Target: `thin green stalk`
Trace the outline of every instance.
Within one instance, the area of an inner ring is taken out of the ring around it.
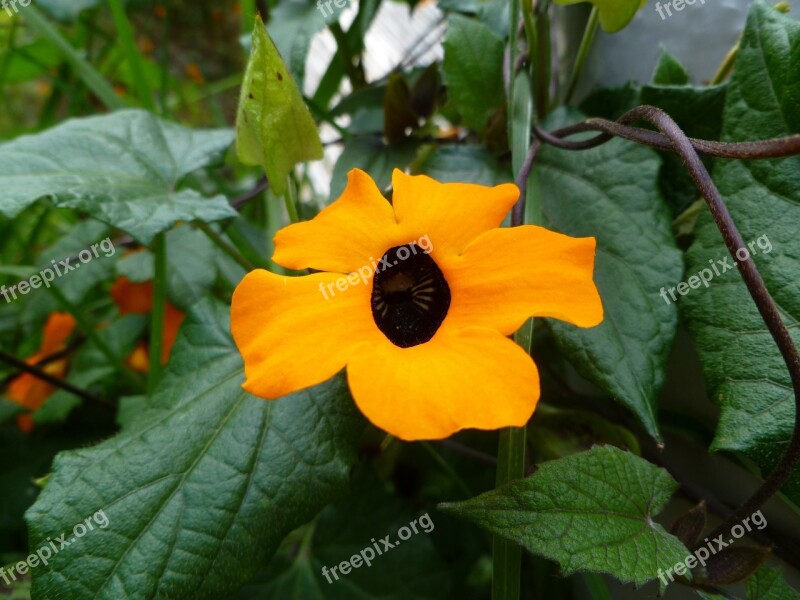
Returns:
[[[229,256],[247,271],[251,271],[258,268],[246,258],[235,248],[231,245],[218,233],[208,224],[201,222],[196,222],[195,226],[203,232],[219,248]]]
[[[264,256],[270,256],[271,252],[266,249],[262,252],[254,246],[246,236],[234,225],[227,228],[225,232],[239,253],[250,263],[259,268],[270,270],[278,274],[286,273],[276,265],[272,264]],[[280,208],[280,203],[272,203],[272,206]],[[268,234],[267,239],[272,239]]]
[[[582,573],[581,576],[592,600],[614,600],[602,575],[595,573]]]
[[[361,66],[356,64],[354,55],[349,43],[348,36],[343,30],[338,22],[334,22],[329,25],[329,29],[335,39],[337,46],[337,53],[344,69],[349,79],[354,90],[364,87],[366,83],[365,75]]]
[[[154,266],[153,299],[151,318],[149,357],[149,369],[147,387],[148,396],[153,394],[160,380],[162,372],[162,357],[167,285],[167,261],[166,238],[165,233],[159,233],[153,243]]]
[[[595,37],[599,24],[599,11],[596,5],[593,7],[586,26],[583,37],[578,50],[569,85],[564,101],[565,104],[569,102],[573,95],[579,81],[582,71]]]
[[[550,112],[550,89],[552,72],[552,47],[550,26],[549,5],[548,0],[543,0],[538,9],[538,14],[536,20],[538,46],[537,51],[537,60],[535,68],[536,111],[540,120]]]
[[[29,5],[24,12],[26,22],[42,37],[48,40],[58,49],[65,61],[69,63],[90,90],[111,110],[121,109],[127,106],[123,100],[118,97],[110,83],[97,71],[43,15],[35,5]]]
[[[434,449],[430,443],[426,442],[421,442],[423,447],[433,459],[448,475],[460,489],[467,499],[474,496],[474,494],[469,487],[458,474],[440,454]]]
[[[124,56],[130,68],[134,86],[137,91],[137,95],[143,107],[151,111],[155,111],[155,103],[144,73],[142,56],[139,52],[135,42],[133,29],[120,0],[109,0],[109,6]]]
[[[520,545],[516,543],[498,536],[493,537],[493,565],[492,600],[518,600],[520,593],[520,584],[522,549]],[[495,487],[499,487],[510,481],[522,478],[525,474],[525,465],[524,461],[526,440],[526,428],[507,428],[501,431],[499,436],[498,461]]]
[[[241,21],[242,33],[249,34],[253,31],[256,13],[256,4],[255,0],[242,0],[240,4],[241,6]]]
[[[72,303],[56,285],[52,285],[48,289],[62,308],[71,314],[80,329],[86,336],[98,349],[136,389],[143,389],[143,383],[138,374],[134,372],[126,365],[121,357],[115,353],[107,343],[100,337],[95,328],[86,318],[80,309]]]
[[[283,196],[287,212],[291,223],[296,223],[300,221],[298,209],[297,192],[293,179],[290,175],[288,179],[287,191]]]
[[[531,205],[535,191],[527,183],[530,176],[532,163],[528,158],[532,142],[530,135],[534,106],[529,79],[525,71],[516,74],[512,73],[509,104],[509,132],[512,145],[512,163],[520,178],[521,198],[512,215],[512,227],[524,224],[526,213],[533,222],[539,222],[541,217],[535,209],[531,212]],[[493,567],[492,600],[518,600],[520,595],[522,549],[520,545],[496,535],[493,539]],[[500,432],[497,459],[496,488],[525,475],[526,428],[506,428]],[[526,352],[530,353],[533,330],[533,319],[529,319],[513,338]],[[530,12],[531,4],[529,0],[522,0],[523,13],[527,13],[526,30],[530,44],[532,34],[534,40],[541,39],[540,32],[536,33]],[[540,45],[528,48],[538,72],[543,61],[549,64],[549,51],[542,52],[544,48]],[[514,0],[512,4],[511,39],[517,40],[513,34],[518,28],[520,5],[519,0]],[[549,73],[537,73],[537,93],[541,93],[540,85],[549,88]],[[541,14],[539,22],[548,20]],[[545,40],[549,46],[549,36]]]

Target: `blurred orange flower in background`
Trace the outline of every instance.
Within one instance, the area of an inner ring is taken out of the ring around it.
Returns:
[[[124,277],[120,277],[113,284],[110,291],[112,297],[121,315],[135,314],[142,315],[151,314],[153,306],[153,289],[152,282],[135,283]],[[162,364],[166,364],[185,314],[167,301],[165,311],[165,318],[163,334],[162,357]],[[131,368],[139,372],[147,372],[149,368],[149,355],[147,343],[141,342],[126,361]]]
[[[23,431],[28,432],[33,429],[34,423],[31,413],[39,409],[52,394],[55,389],[52,385],[28,373],[23,373],[14,379],[9,386],[6,396],[10,400],[26,408],[31,412],[18,416],[18,427]],[[52,313],[44,327],[43,339],[38,352],[25,360],[28,365],[37,365],[43,360],[60,352],[65,349],[67,341],[76,327],[76,323],[73,317],[66,313]],[[42,370],[54,377],[62,378],[66,375],[69,363],[66,357],[40,365]]]

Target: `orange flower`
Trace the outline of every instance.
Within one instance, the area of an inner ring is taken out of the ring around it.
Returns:
[[[66,313],[53,313],[45,324],[41,346],[36,354],[26,359],[26,364],[35,365],[45,358],[64,350],[66,342],[76,327],[76,323],[72,316]],[[7,398],[33,412],[39,409],[54,392],[54,386],[28,373],[23,373],[12,381],[8,389]],[[41,369],[50,375],[59,378],[64,378],[68,369],[68,362],[65,357],[42,365]],[[18,425],[22,431],[30,431],[34,424],[30,413],[21,415],[18,419]]]
[[[553,317],[587,328],[603,321],[602,303],[593,280],[595,238],[573,238],[535,226],[498,228],[520,193],[511,183],[492,188],[460,183],[443,184],[424,176],[409,176],[397,170],[393,174],[393,204],[388,203],[368,175],[355,169],[342,196],[310,221],[291,225],[276,234],[274,261],[290,269],[311,268],[322,272],[300,277],[283,277],[260,269],[249,273],[235,290],[232,306],[232,332],[245,361],[246,391],[263,398],[274,399],[323,382],[345,367],[354,400],[371,423],[403,440],[442,439],[463,428],[493,429],[527,424],[539,399],[539,374],[529,355],[508,337],[531,316]]]
[[[113,284],[110,291],[112,297],[119,310],[121,315],[132,314],[138,314],[142,315],[151,313],[153,305],[153,287],[151,282],[137,283],[130,282],[126,277],[120,277]],[[167,301],[165,312],[165,318],[163,334],[162,357],[162,365],[167,362],[185,314]],[[147,372],[149,368],[149,356],[147,345],[142,341],[127,360],[128,365],[133,369],[139,372]]]

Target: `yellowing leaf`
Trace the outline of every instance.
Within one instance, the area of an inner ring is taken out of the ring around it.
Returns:
[[[599,14],[599,18],[600,24],[603,30],[608,33],[614,33],[626,27],[637,13],[639,9],[645,5],[647,0],[554,0],[557,4],[566,5],[588,1],[597,7]]]
[[[288,175],[296,164],[304,161],[321,159],[323,154],[320,138],[314,121],[306,106],[299,90],[259,16],[256,20],[252,38],[252,48],[241,92],[237,118],[237,153],[243,164],[263,166],[275,193],[280,195],[285,192]]]

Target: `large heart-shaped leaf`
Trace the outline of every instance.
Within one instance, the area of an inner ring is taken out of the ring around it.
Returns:
[[[93,448],[64,453],[56,459],[49,483],[27,515],[32,547],[37,548],[65,532],[69,544],[34,572],[34,597],[70,599],[221,598],[239,587],[270,559],[283,537],[345,491],[363,422],[349,396],[343,378],[338,377],[322,385],[273,402],[258,399],[242,391],[243,367],[229,332],[228,307],[204,300],[191,310],[182,329],[162,384],[139,416],[117,436]],[[101,519],[79,540],[73,526],[100,512],[108,518],[104,528]]]
[[[717,261],[732,261],[710,216],[705,210],[697,224],[696,241],[686,256],[688,272],[695,273],[717,265],[722,272],[711,279],[710,287],[694,291],[680,301],[699,351],[711,395],[723,408],[712,448],[746,453],[766,474],[774,467],[792,432],[795,411],[794,398],[787,369],[736,270],[725,273]],[[797,232],[800,221],[800,157],[769,161],[719,161],[715,169],[715,180],[746,243],[752,244],[753,258],[796,343],[800,342],[798,327],[800,323],[800,239]],[[749,16],[729,88],[723,118],[722,136],[725,141],[749,141],[800,133],[800,24],[761,2],[755,4]],[[794,476],[783,490],[800,505],[800,477]]]
[[[674,303],[666,303],[659,293],[661,287],[672,286],[682,278],[683,264],[671,234],[669,213],[659,193],[657,182],[660,161],[654,151],[620,140],[615,140],[592,150],[574,153],[549,147],[542,151],[538,171],[541,183],[543,212],[547,226],[575,237],[594,236],[598,242],[595,277],[605,310],[604,322],[592,329],[582,329],[559,321],[547,320],[559,346],[582,374],[616,398],[633,412],[651,436],[659,438],[656,414],[657,398],[665,378],[666,363],[677,328],[677,309]]]
[[[664,571],[685,560],[688,550],[653,519],[664,507],[678,486],[668,473],[640,458],[611,446],[600,446],[579,454],[541,464],[533,476],[510,483],[465,502],[441,505],[440,508],[471,520],[492,532],[519,543],[532,552],[557,561],[566,575],[582,570],[610,573],[621,581],[641,584],[656,578],[660,569]]]
[[[168,229],[177,222],[197,220],[211,222],[237,215],[222,195],[207,199],[194,190],[176,190],[184,176],[217,161],[232,142],[232,132],[226,129],[194,130],[162,120],[145,111],[125,110],[102,116],[73,119],[42,133],[21,137],[0,146],[0,213],[13,217],[40,198],[51,197],[57,206],[77,209],[126,232],[145,245],[157,234]]]

